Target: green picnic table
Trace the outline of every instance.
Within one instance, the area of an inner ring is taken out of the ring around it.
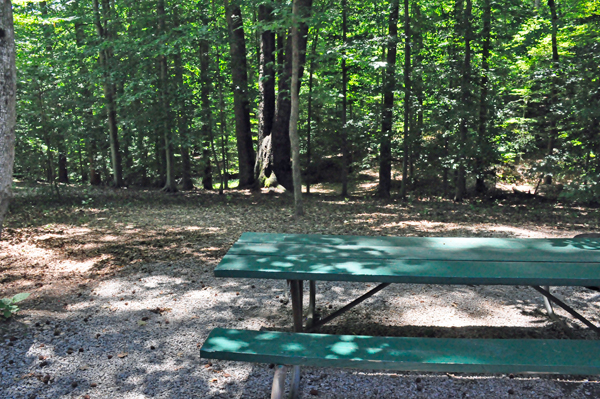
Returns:
[[[201,357],[208,358],[277,364],[271,398],[282,398],[287,366],[293,366],[290,397],[296,397],[298,393],[300,366],[312,366],[423,371],[504,373],[600,374],[600,340],[458,339],[332,335],[311,333],[326,323],[393,283],[433,284],[506,285],[531,286],[545,297],[548,312],[552,311],[551,302],[562,307],[599,334],[596,326],[550,292],[549,286],[571,286],[600,287],[600,238],[547,239],[421,237],[377,237],[254,233],[244,233],[228,252],[214,271],[216,277],[233,278],[283,279],[290,283],[294,332],[251,331],[219,328],[212,331],[201,349]],[[320,321],[315,315],[317,281],[379,282],[378,286]],[[302,300],[304,279],[309,281],[310,292],[306,326],[303,322]]]

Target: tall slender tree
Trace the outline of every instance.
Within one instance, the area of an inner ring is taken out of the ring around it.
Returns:
[[[212,166],[210,160],[210,155],[209,151],[213,143],[213,129],[211,99],[212,83],[210,77],[210,43],[206,38],[202,38],[199,43],[200,61],[201,100],[202,106],[201,114],[202,116],[202,133],[203,147],[202,151],[203,165],[203,171],[202,184],[204,189],[208,190],[212,190],[213,186],[212,173]],[[208,20],[203,19],[203,25],[208,28]]]
[[[226,10],[230,41],[231,66],[234,97],[234,110],[236,125],[236,130],[239,170],[239,188],[252,188],[254,185],[254,172],[255,154],[253,146],[250,119],[250,104],[248,96],[248,80],[246,50],[245,38],[243,24],[241,9],[238,0],[224,0]]]
[[[408,167],[410,155],[410,135],[412,94],[411,89],[411,45],[410,41],[412,37],[410,27],[409,0],[404,0],[404,34],[405,38],[404,65],[404,129],[403,152],[402,180],[401,185],[400,195],[402,198],[406,197],[408,183]]]
[[[314,83],[315,63],[316,53],[319,35],[319,30],[317,27],[312,42],[311,57],[309,71],[309,87],[307,105],[307,119],[306,136],[307,134],[306,152],[307,166],[310,167],[312,161],[311,154],[312,147],[311,146],[312,125],[313,107],[313,89]],[[306,184],[306,193],[310,194],[310,179],[307,179]]]
[[[15,138],[16,108],[16,75],[14,34],[12,5],[10,0],[0,0],[0,74],[3,78],[0,82],[0,237],[3,229],[3,223],[12,195],[11,189],[13,177]]]
[[[391,163],[392,159],[391,148],[391,143],[393,120],[394,92],[396,85],[396,68],[397,42],[398,32],[399,0],[392,0],[389,13],[389,34],[387,40],[387,62],[383,88],[382,132],[381,133],[379,155],[379,182],[378,193],[379,197],[386,198],[390,198],[391,182]]]
[[[113,13],[110,0],[102,0],[102,14],[101,16],[98,0],[93,0],[94,15],[94,19],[98,36],[103,44],[99,52],[99,63],[102,71],[103,81],[102,83],[108,120],[110,146],[113,171],[113,183],[115,187],[119,187],[123,186],[121,155],[119,144],[119,139],[117,119],[116,98],[116,86],[114,82],[112,74],[113,62],[113,52],[111,44],[113,37]]]
[[[272,130],[273,171],[274,171],[278,182],[288,190],[293,191],[293,183],[292,170],[290,162],[290,150],[289,131],[291,110],[290,83],[292,72],[292,41],[289,33],[279,32],[277,36],[278,58],[278,64],[282,66],[278,82],[278,91],[276,103],[276,112]],[[298,85],[300,85],[306,58],[306,52],[308,33],[308,27],[306,20],[310,15],[313,0],[299,0],[298,6],[299,18],[299,76]]]
[[[275,111],[275,38],[275,32],[270,29],[263,28],[260,37],[259,86],[260,97],[258,113],[258,148],[255,166],[255,176],[259,185],[264,186],[265,182],[271,175],[273,158],[272,149],[271,134],[273,126]],[[258,10],[258,21],[263,24],[272,22],[272,14],[273,8],[271,3],[260,4]]]
[[[558,79],[559,67],[560,69],[557,39],[558,23],[558,14],[555,0],[548,0],[548,4],[551,14],[551,22],[552,68],[551,91],[549,102],[550,108],[556,107],[558,100],[558,88],[559,84]],[[550,110],[550,127],[548,135],[547,146],[546,152],[548,156],[552,156],[558,135],[557,121],[558,117],[556,110]],[[545,184],[552,184],[552,174],[546,174],[544,181]]]
[[[468,141],[468,133],[471,108],[471,28],[472,6],[472,0],[466,0],[466,4],[463,11],[462,19],[462,23],[464,34],[464,60],[462,66],[461,98],[462,102],[460,116],[460,120],[458,144],[458,157],[457,161],[458,167],[456,180],[455,201],[462,201],[466,193],[466,169]]]
[[[347,112],[348,82],[348,69],[346,59],[346,53],[348,29],[348,11],[347,0],[342,0],[342,50],[341,54],[342,86],[342,105],[341,138],[342,160],[342,197],[348,197],[348,191],[349,159],[348,126]]]
[[[189,129],[189,107],[188,102],[187,87],[184,83],[184,71],[182,57],[182,46],[176,43],[176,50],[173,56],[174,64],[174,75],[175,79],[174,83],[176,95],[174,103],[177,116],[177,126],[180,144],[181,166],[181,186],[183,190],[192,190],[194,186],[192,178],[190,152],[191,139]],[[181,25],[180,16],[182,5],[175,5],[172,10],[173,18],[173,31],[178,31]],[[202,44],[200,48],[201,53],[200,57],[202,57]],[[176,39],[182,39],[181,36]]]
[[[488,110],[488,87],[490,67],[489,66],[489,61],[491,49],[491,0],[483,0],[482,27],[482,37],[481,72],[480,85],[479,108],[479,117],[477,141],[477,153],[475,163],[476,187],[476,191],[481,193],[485,191],[484,167],[485,157],[489,154],[488,145],[487,132]]]
[[[292,154],[292,162],[294,190],[295,216],[300,218],[304,213],[302,199],[300,161],[300,150],[298,132],[299,110],[299,95],[300,55],[300,31],[299,22],[300,12],[299,8],[301,0],[293,0],[291,37],[292,43],[292,64],[291,87],[291,107],[289,132]]]
[[[166,178],[163,190],[167,192],[176,192],[177,188],[175,180],[174,149],[171,124],[171,99],[169,87],[169,71],[166,50],[166,29],[165,0],[157,0],[158,35],[160,39],[161,49],[158,59],[160,71],[160,95],[162,115],[161,116],[166,162]]]

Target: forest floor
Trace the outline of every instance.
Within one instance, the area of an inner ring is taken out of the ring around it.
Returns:
[[[271,385],[264,367],[226,362],[214,365],[199,358],[198,346],[214,326],[287,329],[291,323],[282,282],[216,280],[211,272],[238,237],[245,231],[363,235],[568,238],[581,233],[600,232],[600,209],[508,195],[501,199],[475,198],[458,203],[443,199],[412,196],[406,201],[373,199],[374,183],[366,182],[353,187],[353,197],[340,198],[336,186],[320,184],[312,188],[313,194],[304,196],[306,217],[293,219],[293,197],[278,190],[209,192],[197,191],[166,194],[156,190],[60,187],[60,200],[50,187],[18,184],[0,243],[0,297],[9,297],[22,291],[33,294],[22,304],[20,314],[8,322],[0,320],[0,360],[3,364],[20,351],[28,355],[0,374],[0,391],[10,392],[9,397],[157,397],[267,397]],[[499,287],[467,289],[463,287],[407,286],[386,290],[324,330],[373,334],[375,324],[386,335],[425,335],[432,336],[582,338],[595,339],[583,326],[563,314],[562,322],[553,322],[544,315],[541,298],[522,287]],[[492,394],[503,397],[600,397],[600,385],[597,377],[492,376],[365,372],[307,369],[303,393],[329,397],[488,397]],[[162,342],[165,347],[180,339],[180,350],[149,359],[144,372],[134,363],[117,364],[93,358],[106,351],[116,354],[119,341],[145,327],[141,340],[132,339],[129,353],[138,353],[137,362],[144,358],[148,342]],[[600,295],[586,289],[562,288],[556,291],[559,296],[566,297],[591,320],[600,321]],[[335,308],[366,288],[356,284],[329,284],[318,300]],[[168,382],[156,386],[132,372],[119,372],[135,366],[140,374],[147,374],[151,364],[161,373],[159,380],[187,371],[177,387]],[[67,345],[80,346],[88,357],[73,371],[65,364]],[[142,317],[163,317],[153,333]],[[118,326],[139,317],[138,324],[120,330]],[[114,332],[102,345],[92,340]],[[99,363],[95,375],[90,369],[86,362]]]

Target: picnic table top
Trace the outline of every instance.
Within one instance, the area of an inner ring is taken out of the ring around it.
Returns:
[[[377,282],[435,284],[535,285],[600,286],[600,238],[552,239],[424,237],[395,237],[244,233],[228,252],[215,270],[216,277]]]

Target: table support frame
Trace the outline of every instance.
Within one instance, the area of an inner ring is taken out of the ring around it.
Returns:
[[[592,323],[579,313],[565,303],[549,292],[549,287],[531,286],[533,288],[544,296],[544,298],[548,301],[554,302],[557,305],[562,308],[584,324],[599,335],[600,335],[600,328]],[[554,314],[554,312],[551,313]]]
[[[292,305],[293,322],[294,332],[301,332],[310,333],[315,331],[327,323],[345,313],[379,292],[392,283],[382,283],[343,307],[324,318],[319,320],[316,311],[316,281],[312,280],[309,281],[309,300],[308,315],[305,329],[303,321],[303,280],[288,280]],[[549,292],[549,287],[530,286],[543,295],[546,309],[551,317],[555,315],[552,308],[552,303],[557,305],[569,313],[595,332],[600,335],[600,328],[593,324],[583,316],[572,308]],[[271,399],[283,399],[285,376],[287,373],[287,367],[283,366],[277,366],[274,378]],[[290,387],[290,393],[289,398],[294,399],[299,396],[300,370],[300,366],[293,366]]]

